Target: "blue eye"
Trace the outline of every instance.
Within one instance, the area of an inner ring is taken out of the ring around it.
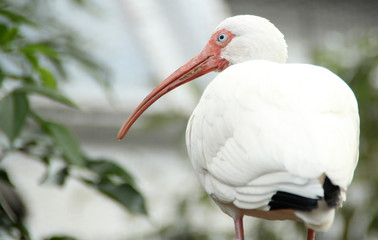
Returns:
[[[224,42],[227,38],[227,34],[223,33],[221,33],[220,35],[219,33],[217,40],[220,42]]]

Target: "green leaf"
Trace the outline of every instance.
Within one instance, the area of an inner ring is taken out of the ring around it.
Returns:
[[[78,108],[76,104],[66,97],[57,91],[56,90],[38,86],[34,85],[23,85],[25,86],[16,89],[15,92],[33,93],[41,95],[47,97],[60,103],[66,105],[70,107]]]
[[[19,29],[17,28],[6,29],[5,32],[2,32],[3,30],[5,29],[1,28],[0,29],[0,33],[1,31],[0,38],[0,44],[4,46],[8,44],[12,41],[13,41],[16,36],[17,36]]]
[[[98,181],[85,180],[88,184],[92,185],[96,188],[102,193],[106,195],[119,203],[130,211],[134,213],[139,213],[146,214],[145,204],[143,196],[141,195],[135,187],[134,181],[131,175],[124,169],[117,164],[108,160],[104,159],[94,160],[87,159],[87,167],[91,170],[98,175]]]
[[[117,185],[113,183],[107,179],[103,178],[99,183],[92,183],[99,191],[108,196],[129,210],[134,213],[138,213],[145,214],[147,213],[145,206],[144,198],[142,196],[132,185],[125,183]]]
[[[1,68],[0,69],[0,89],[1,87],[3,82],[5,78],[5,76]]]
[[[32,66],[32,67],[37,69],[38,67],[39,69],[39,61],[37,56],[33,53],[29,51],[23,50],[25,51],[22,51],[24,54],[26,58]]]
[[[107,89],[110,87],[110,83],[108,74],[108,70],[98,63],[94,57],[85,52],[81,49],[71,44],[66,46],[67,47],[65,53],[73,59],[75,59],[79,65],[99,83],[104,87]]]
[[[25,56],[33,67],[37,70],[39,70],[39,61],[38,54],[42,54],[54,61],[60,61],[58,52],[51,46],[46,42],[37,42],[39,43],[34,43],[26,45],[22,47],[21,51]]]
[[[9,177],[7,171],[1,168],[0,169],[0,177],[1,181],[3,181],[9,184],[10,186],[14,187],[14,186]]]
[[[64,78],[67,78],[67,75],[66,70],[61,60],[59,59],[61,58],[50,58],[51,63],[52,65],[55,69],[58,74]]]
[[[8,32],[8,28],[7,25],[3,24],[0,24],[0,43],[3,43],[3,40],[2,40],[7,33]]]
[[[55,236],[43,239],[46,240],[77,240],[77,239],[73,237],[67,236],[63,235],[65,236]]]
[[[44,86],[51,89],[56,89],[57,83],[55,78],[53,74],[48,70],[44,68],[40,67],[38,69],[43,86]]]
[[[19,14],[15,13],[15,11],[9,11],[4,9],[0,9],[0,15],[1,15],[5,17],[14,22],[23,23],[31,25],[34,25],[34,23],[23,16]]]
[[[0,44],[1,46],[5,46],[11,42],[15,40],[13,39],[17,36],[19,29],[17,28],[10,28],[10,29],[4,24],[0,24]]]
[[[85,2],[84,0],[73,0],[73,2],[79,5],[84,6]]]
[[[39,43],[34,43],[27,45],[23,47],[23,51],[24,51],[35,54],[38,53],[42,54],[46,56],[54,59],[58,59],[58,53],[54,48],[54,47],[49,44],[51,43],[45,42],[37,42]]]
[[[43,129],[49,134],[57,146],[61,151],[65,160],[69,163],[74,165],[83,166],[85,165],[83,155],[78,142],[69,130],[62,125],[55,123],[47,121],[41,120],[41,124]]]
[[[25,123],[29,109],[28,99],[27,99],[25,94],[21,92],[13,92],[0,100],[0,127],[7,136],[11,143],[18,136],[21,130]]]
[[[64,185],[65,181],[69,174],[69,172],[68,167],[64,166],[64,167],[57,168],[56,164],[53,162],[47,157],[46,156],[43,160],[47,166],[46,172],[42,180],[42,183],[47,184],[54,184],[60,186]]]
[[[87,160],[87,167],[98,174],[100,176],[112,177],[115,176],[120,178],[123,182],[127,183],[134,184],[134,181],[131,175],[124,169],[115,163],[110,161],[110,160],[101,159],[99,160]]]

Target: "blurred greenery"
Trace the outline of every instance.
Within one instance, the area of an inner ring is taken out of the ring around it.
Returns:
[[[71,131],[62,123],[51,121],[40,114],[31,100],[31,96],[37,95],[70,108],[78,109],[77,105],[70,99],[64,95],[60,88],[61,82],[69,80],[68,64],[73,62],[100,84],[106,89],[110,86],[107,69],[91,55],[80,48],[80,40],[76,33],[69,29],[47,13],[46,8],[48,1],[40,0],[17,1],[11,0],[7,1],[1,0],[0,5],[0,155],[0,162],[16,153],[20,153],[27,159],[39,161],[45,165],[46,170],[43,182],[55,183],[57,187],[63,185],[67,177],[73,177],[115,201],[132,213],[146,214],[144,199],[138,190],[132,176],[124,169],[109,159],[92,159],[84,153],[79,142]],[[25,213],[22,202],[15,203],[15,198],[18,199],[9,175],[5,169],[0,169],[0,181],[8,186],[0,189],[0,238],[29,239],[31,238],[23,219]],[[85,0],[70,0],[85,10]],[[68,236],[53,236],[48,239],[75,239]],[[57,170],[51,166],[57,161],[63,166]]]

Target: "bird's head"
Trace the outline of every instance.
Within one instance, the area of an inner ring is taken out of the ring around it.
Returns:
[[[212,71],[222,71],[231,65],[241,63],[250,60],[267,60],[277,62],[285,62],[287,57],[287,46],[282,33],[271,23],[267,19],[250,15],[241,15],[232,17],[226,19],[218,25],[208,42],[200,53],[173,73],[161,83],[141,102],[121,128],[118,134],[118,139],[121,140],[126,134],[132,125],[144,111],[163,95],[177,87],[192,80]]]
[[[283,63],[286,62],[287,56],[287,46],[283,34],[270,22],[266,19],[261,17],[250,15],[240,15],[232,17],[226,19],[217,26],[208,44],[212,42],[216,44],[219,42],[219,38],[231,38],[222,48],[220,51],[220,57],[227,60],[230,66],[231,65],[244,62],[250,60],[266,60]]]

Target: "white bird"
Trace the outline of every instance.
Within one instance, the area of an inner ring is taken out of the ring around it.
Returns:
[[[122,127],[117,138],[122,139],[135,121],[148,107],[164,94],[181,85],[211,71],[222,71],[207,87],[198,105],[191,116],[186,131],[187,148],[192,164],[202,186],[220,208],[234,219],[236,239],[244,239],[242,217],[246,215],[272,220],[290,220],[303,221],[308,230],[308,239],[315,239],[315,231],[324,231],[331,227],[334,217],[336,208],[340,207],[345,198],[346,191],[352,180],[359,153],[359,118],[357,101],[352,91],[344,81],[325,68],[307,64],[287,64],[287,46],[282,34],[274,25],[264,18],[248,15],[228,17],[216,28],[209,41],[199,54],[171,75],[151,92],[136,109]]]

